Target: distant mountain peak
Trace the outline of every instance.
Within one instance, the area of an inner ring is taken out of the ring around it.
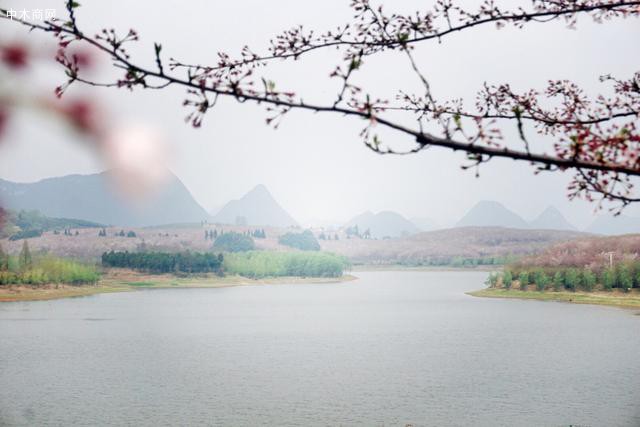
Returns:
[[[479,202],[466,213],[456,225],[458,227],[479,226],[486,227],[528,228],[527,222],[517,214],[508,209],[499,202],[491,200],[484,200]]]
[[[228,202],[212,219],[216,222],[230,224],[234,224],[241,218],[249,225],[254,225],[282,227],[296,226],[298,223],[292,218],[290,214],[283,209],[264,184],[258,184],[239,199]]]
[[[537,218],[530,222],[530,227],[536,229],[563,230],[576,230],[576,227],[569,223],[559,210],[554,206],[550,205],[542,212],[540,214]]]
[[[421,230],[417,226],[403,216],[396,212],[387,210],[375,214],[371,211],[367,211],[353,218],[345,224],[345,227],[351,227],[357,225],[361,233],[368,229],[373,237],[377,238],[392,237],[400,237],[417,233]]]
[[[272,197],[271,193],[269,191],[265,185],[261,184],[257,184],[257,185],[247,193],[244,197],[245,197],[250,194],[264,194]]]

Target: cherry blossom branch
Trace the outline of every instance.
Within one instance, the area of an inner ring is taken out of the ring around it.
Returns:
[[[382,7],[374,8],[368,0],[352,0],[351,6],[355,12],[354,21],[336,31],[315,36],[298,27],[279,35],[272,42],[271,55],[259,56],[247,47],[242,49],[241,60],[232,60],[228,54],[221,53],[215,66],[187,65],[172,59],[166,68],[161,56],[162,45],[154,43],[155,69],[145,68],[132,61],[126,49],[127,44],[139,40],[134,29],[121,37],[112,29],[105,29],[94,37],[86,35],[79,29],[75,13],[77,3],[67,0],[69,20],[65,22],[49,21],[37,24],[14,18],[13,20],[32,29],[52,33],[58,40],[60,48],[57,60],[64,67],[68,80],[55,91],[59,97],[75,82],[101,87],[160,89],[173,85],[185,87],[189,97],[182,103],[193,110],[185,119],[195,127],[200,127],[205,114],[215,106],[219,97],[228,97],[240,102],[251,102],[265,106],[268,113],[267,123],[277,127],[286,113],[295,110],[329,113],[364,119],[366,124],[360,135],[369,149],[381,154],[413,154],[431,147],[440,147],[465,152],[470,163],[462,168],[477,167],[496,157],[528,162],[534,165],[537,172],[576,169],[574,180],[569,187],[569,197],[584,197],[591,200],[595,194],[605,200],[621,202],[623,206],[640,200],[632,196],[631,178],[640,176],[640,138],[637,121],[640,116],[640,72],[625,81],[604,75],[603,82],[613,82],[614,96],[590,98],[576,85],[565,80],[550,81],[543,93],[532,90],[518,94],[507,85],[485,86],[476,96],[476,113],[464,108],[462,100],[440,102],[434,98],[427,78],[419,69],[412,53],[415,44],[429,40],[440,40],[447,35],[490,23],[502,26],[508,22],[519,28],[530,22],[543,22],[564,18],[569,26],[575,25],[577,14],[589,14],[596,22],[640,15],[640,1],[600,0],[532,0],[533,10],[501,11],[492,0],[486,0],[475,12],[466,11],[449,0],[437,0],[433,10],[408,16],[385,13]],[[330,76],[341,79],[341,86],[333,104],[308,103],[294,93],[278,90],[275,82],[263,77],[255,78],[256,69],[275,59],[298,59],[307,52],[330,47],[343,47],[347,68],[336,67]],[[422,97],[399,92],[400,105],[391,106],[388,100],[374,98],[350,82],[353,74],[360,69],[363,59],[386,50],[399,50],[407,56],[412,69],[420,79],[424,92]],[[108,55],[125,76],[114,82],[96,82],[81,76],[78,59],[66,49],[72,43],[81,41]],[[401,152],[385,145],[374,131],[380,125],[411,137],[417,145],[413,148]],[[525,121],[533,123],[536,134],[556,137],[555,154],[537,153],[531,150]],[[525,150],[506,147],[496,121],[514,121]],[[383,116],[389,110],[416,114],[417,131]],[[441,129],[442,137],[424,131],[426,125],[435,124]],[[543,101],[556,102],[554,107],[541,107]],[[7,11],[0,9],[0,18],[8,19]]]

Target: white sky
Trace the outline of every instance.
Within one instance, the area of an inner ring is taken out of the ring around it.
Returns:
[[[279,202],[300,222],[341,221],[366,210],[394,210],[408,217],[429,217],[446,226],[454,223],[476,202],[487,199],[498,201],[530,220],[551,204],[559,208],[574,225],[585,226],[592,220],[594,206],[581,202],[570,202],[565,198],[567,177],[560,174],[534,175],[529,165],[496,159],[481,169],[481,178],[475,179],[473,171],[460,171],[463,156],[437,148],[409,157],[380,156],[369,151],[357,138],[361,125],[357,120],[303,113],[290,113],[278,131],[264,126],[265,111],[257,106],[225,101],[207,115],[202,128],[195,130],[184,124],[183,89],[136,92],[77,87],[69,94],[98,98],[115,123],[145,122],[159,129],[171,143],[170,167],[205,208],[211,211],[261,183],[266,185]],[[427,43],[415,53],[438,98],[472,97],[485,80],[490,83],[510,82],[516,88],[543,87],[550,78],[569,78],[596,92],[599,87],[598,76],[609,72],[625,78],[638,69],[637,41],[640,37],[640,25],[637,19],[598,25],[582,18],[576,31],[567,29],[561,24],[531,25],[523,30],[482,28],[447,37],[442,44]],[[301,23],[318,30],[329,29],[349,21],[348,0],[303,1],[299,0],[246,1],[174,0],[160,1],[84,0],[78,14],[81,26],[91,33],[112,26],[121,31],[136,28],[143,39],[131,53],[145,63],[152,63],[153,41],[163,42],[163,54],[189,62],[214,63],[217,51],[238,52],[245,43],[260,53],[266,50],[268,40],[280,31]],[[81,139],[53,121],[28,112],[15,122],[10,136],[0,146],[0,178],[25,182],[52,176],[99,171],[106,168]],[[280,86],[305,94],[305,101],[329,102],[338,82],[328,82],[328,73],[339,63],[334,52],[306,56],[302,61],[275,67],[269,74]],[[392,97],[396,90],[419,91],[419,84],[401,55],[388,55],[383,58],[366,61],[358,81],[376,94]],[[44,8],[53,6],[62,14],[64,2],[57,0],[2,1],[8,7]],[[54,67],[39,77],[41,85],[22,88],[26,91],[39,87],[53,88],[63,80]],[[432,2],[407,0],[384,3],[401,11],[412,11]],[[22,29],[1,22],[0,37],[9,41],[24,34]],[[384,142],[406,142],[405,136],[381,131]],[[626,214],[640,215],[639,207],[631,207]]]

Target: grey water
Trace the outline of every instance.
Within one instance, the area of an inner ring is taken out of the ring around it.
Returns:
[[[464,292],[482,287],[486,272],[400,272],[357,272],[358,280],[338,284],[254,286],[226,288],[148,290],[51,301],[0,304],[0,426],[184,426],[207,425],[236,426],[272,425],[277,426],[567,426],[640,426],[640,317],[633,311],[609,307],[533,301],[485,299],[468,296]]]

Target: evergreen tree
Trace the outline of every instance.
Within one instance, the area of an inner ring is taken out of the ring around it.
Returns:
[[[513,279],[513,277],[511,271],[507,270],[506,270],[503,275],[502,281],[504,289],[510,289],[512,285]]]
[[[537,290],[541,292],[544,291],[549,281],[548,277],[544,271],[540,269],[541,270],[537,270],[534,274],[534,279],[536,287]]]
[[[26,239],[23,241],[23,245],[19,255],[19,265],[20,269],[24,271],[29,270],[32,266],[32,258],[27,240]]]
[[[591,292],[594,288],[596,283],[596,279],[595,275],[592,271],[588,270],[583,271],[583,287],[586,291]]]
[[[633,286],[633,279],[628,267],[625,265],[620,265],[618,272],[618,286],[623,289],[627,292],[630,291]]]
[[[615,271],[612,269],[608,268],[602,273],[602,277],[601,279],[604,290],[611,290],[615,285]]]
[[[491,288],[495,288],[498,282],[499,275],[496,273],[490,273],[486,280],[485,279],[485,284],[486,286]]]
[[[564,286],[564,277],[562,273],[563,272],[557,271],[554,276],[553,281],[553,285],[554,289],[556,292],[561,290]]]
[[[0,244],[0,271],[8,271],[9,254],[5,252],[2,246]]]
[[[529,283],[529,277],[528,273],[523,271],[519,275],[519,279],[520,289],[524,291],[526,291]]]
[[[570,290],[575,291],[579,283],[579,274],[577,270],[573,268],[566,270],[565,277],[565,288]]]

